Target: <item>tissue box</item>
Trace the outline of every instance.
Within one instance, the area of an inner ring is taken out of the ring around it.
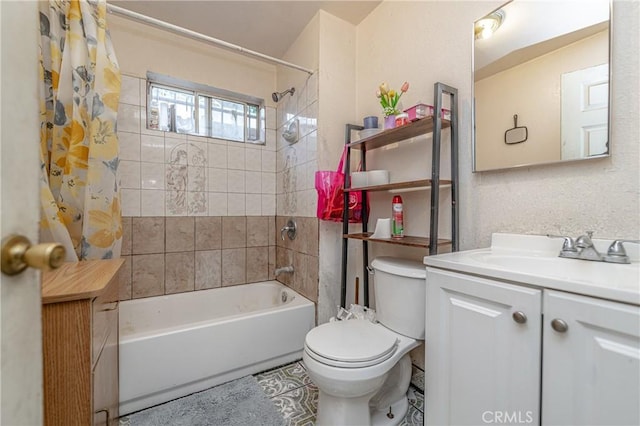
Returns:
[[[418,104],[403,111],[409,115],[409,121],[413,121],[433,115],[433,107],[429,105],[423,104]]]
[[[409,120],[412,121],[428,117],[433,116],[434,108],[433,106],[424,104],[418,104],[403,111],[409,115]],[[450,120],[451,114],[450,110],[442,108],[441,112],[441,116],[443,119]]]

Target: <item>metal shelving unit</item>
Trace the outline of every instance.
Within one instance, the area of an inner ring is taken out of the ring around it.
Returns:
[[[428,255],[438,254],[438,247],[450,245],[452,251],[459,251],[458,174],[458,124],[457,89],[439,82],[434,84],[434,116],[421,119],[400,127],[386,130],[370,137],[351,142],[351,131],[356,130],[364,130],[362,126],[347,124],[345,130],[345,144],[348,146],[345,169],[344,205],[348,205],[349,192],[361,191],[363,200],[367,199],[367,192],[414,188],[419,189],[431,188],[429,226],[429,237],[407,236],[401,239],[372,239],[368,227],[368,217],[367,202],[363,203],[362,220],[362,233],[349,233],[348,210],[343,210],[343,229],[341,291],[341,306],[346,307],[347,266],[348,258],[348,243],[350,239],[361,240],[363,245],[363,285],[364,305],[369,306],[369,278],[367,268],[369,264],[368,246],[369,242],[394,244],[413,247],[428,248]],[[366,159],[367,151],[396,143],[429,133],[433,133],[432,152],[431,178],[373,186],[354,188],[350,187],[350,159],[352,150],[360,150],[362,170],[367,170]],[[452,232],[451,240],[438,239],[439,190],[444,186],[451,186],[451,204]],[[451,180],[440,180],[441,133],[444,128],[451,128]],[[441,119],[441,113],[443,95],[449,95],[451,115],[450,120]]]

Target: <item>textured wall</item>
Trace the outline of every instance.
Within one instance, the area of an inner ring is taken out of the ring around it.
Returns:
[[[593,229],[600,236],[637,238],[640,232],[638,195],[639,181],[638,163],[639,153],[638,60],[639,2],[613,1],[612,91],[611,158],[584,162],[534,167],[472,174],[471,120],[472,56],[472,21],[500,6],[501,2],[382,2],[358,27],[357,116],[380,115],[379,106],[370,94],[381,81],[387,81],[396,86],[406,79],[413,85],[403,100],[405,105],[432,99],[432,83],[439,81],[458,87],[460,98],[460,167],[461,249],[468,249],[490,245],[491,232],[512,232],[533,234],[556,233],[578,234],[587,229]],[[403,22],[392,38],[380,30],[384,22]],[[415,170],[417,177],[425,171],[418,165]]]

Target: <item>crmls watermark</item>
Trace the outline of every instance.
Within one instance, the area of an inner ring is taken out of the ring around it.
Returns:
[[[486,411],[482,413],[482,421],[486,424],[529,424],[533,423],[533,411],[497,411]]]

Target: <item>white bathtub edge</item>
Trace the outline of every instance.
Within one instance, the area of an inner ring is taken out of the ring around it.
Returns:
[[[126,415],[194,393],[206,390],[210,388],[245,376],[254,374],[296,361],[301,359],[303,351],[301,350],[248,366],[218,375],[176,387],[168,390],[143,397],[127,401],[120,401],[119,412],[120,417]]]

